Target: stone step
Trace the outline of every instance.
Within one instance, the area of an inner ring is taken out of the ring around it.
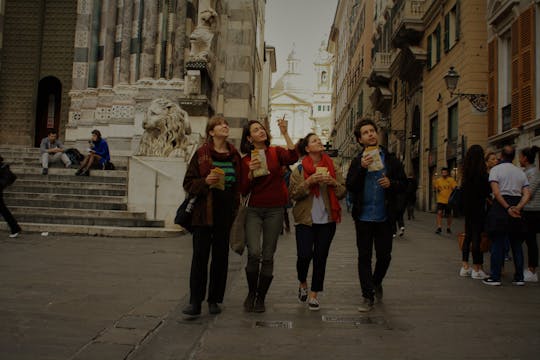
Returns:
[[[126,184],[114,183],[109,183],[91,182],[79,181],[86,178],[76,177],[74,181],[64,180],[50,180],[50,176],[41,176],[37,179],[30,179],[19,177],[18,180],[9,188],[11,189],[22,186],[27,187],[54,186],[54,187],[63,188],[67,187],[76,188],[90,189],[95,190],[127,190]]]
[[[72,174],[68,175],[54,174],[54,171],[50,171],[48,176],[41,175],[41,168],[39,174],[33,173],[16,173],[17,177],[18,177],[17,182],[21,180],[26,180],[41,181],[43,182],[52,181],[73,183],[90,184],[114,184],[126,186],[127,181],[126,178],[119,177],[101,176],[97,175],[96,172],[91,173],[91,176],[86,177],[76,176]]]
[[[34,215],[52,214],[60,216],[72,215],[79,216],[86,216],[96,218],[105,218],[109,217],[114,218],[131,219],[142,220],[146,219],[146,212],[140,212],[122,211],[114,210],[103,210],[83,209],[61,208],[34,207],[28,206],[10,206],[10,211],[15,215],[23,214]]]
[[[129,219],[118,217],[119,218],[109,217],[90,217],[86,215],[59,215],[54,213],[54,209],[49,213],[45,213],[40,215],[32,214],[17,214],[17,221],[28,223],[42,223],[66,225],[106,226],[127,227],[164,227],[164,221],[158,221],[142,219]]]
[[[41,170],[41,161],[37,159],[32,158],[18,159],[8,159],[4,158],[5,162],[9,164],[11,168],[15,166],[20,167],[39,167]],[[115,170],[127,170],[127,164],[118,164],[113,161],[113,163],[115,166]],[[61,169],[64,168],[63,163],[53,163],[49,165],[49,169],[57,168]],[[78,170],[78,165],[71,165],[70,169],[74,171]]]
[[[9,192],[16,193],[31,193],[48,194],[71,195],[100,196],[120,196],[124,197],[127,196],[127,189],[94,189],[83,186],[58,186],[54,184],[48,184],[44,183],[40,184],[27,184],[20,182],[18,182],[9,188]]]
[[[61,195],[56,197],[55,200],[34,198],[22,195],[22,196],[17,193],[12,193],[5,197],[5,203],[10,207],[14,206],[27,207],[65,208],[82,209],[105,210],[118,210],[127,211],[127,204],[119,202],[101,202],[97,199],[85,201],[77,200],[63,200]]]
[[[61,234],[83,235],[96,236],[146,238],[158,238],[179,236],[186,233],[178,227],[173,229],[167,228],[141,227],[127,227],[105,226],[93,226],[73,225],[59,224],[37,223],[27,223],[21,222],[20,225],[23,230],[21,237],[24,237],[24,232],[37,232],[39,233],[48,232],[48,235]],[[0,229],[7,231],[9,226],[4,222],[0,222]]]
[[[4,198],[7,199],[21,198],[26,199],[39,200],[43,200],[56,201],[60,203],[66,201],[68,202],[73,201],[89,202],[110,203],[116,203],[123,204],[127,203],[127,196],[101,196],[97,197],[89,195],[58,194],[41,193],[21,192],[13,192],[8,188],[4,193]]]
[[[127,170],[90,170],[90,177],[95,176],[108,177],[127,178]],[[10,167],[13,172],[17,175],[22,174],[30,174],[41,175],[42,170],[40,166],[27,166],[15,165]],[[51,167],[49,170],[49,175],[54,175],[75,176],[76,169],[71,169]]]

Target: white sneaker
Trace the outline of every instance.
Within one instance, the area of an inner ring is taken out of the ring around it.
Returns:
[[[404,235],[405,228],[403,227],[401,227],[398,235],[401,237]]]
[[[459,272],[459,276],[463,277],[467,277],[471,276],[472,270],[472,268],[470,267],[467,269],[466,269],[463,267],[462,266]]]
[[[524,273],[524,281],[527,282],[538,282],[538,275],[536,272],[534,273],[529,270],[530,269],[525,269],[523,275]]]
[[[472,270],[471,276],[473,279],[482,280],[487,279],[489,276],[481,269],[478,271]]]
[[[10,233],[9,238],[15,238],[19,236],[19,232],[11,234]]]

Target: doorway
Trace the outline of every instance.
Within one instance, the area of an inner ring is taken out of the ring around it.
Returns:
[[[35,133],[35,137],[34,146],[39,147],[41,140],[47,136],[47,129],[51,128],[59,131],[60,117],[62,94],[62,85],[59,79],[50,75],[40,80],[38,87],[38,92],[36,110]]]

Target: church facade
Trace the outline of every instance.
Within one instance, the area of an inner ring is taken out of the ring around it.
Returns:
[[[230,124],[232,141],[239,142],[241,129],[247,120],[260,117],[259,105],[264,102],[258,96],[257,86],[264,86],[263,70],[265,66],[264,21],[265,1],[217,0],[125,0],[121,1],[103,0],[0,0],[0,143],[36,147],[48,128],[55,128],[69,146],[84,146],[93,128],[98,128],[107,139],[114,153],[128,155],[136,153],[150,103],[157,98],[164,97],[180,105],[188,114],[193,131],[202,135],[208,118],[215,114],[224,115]]]

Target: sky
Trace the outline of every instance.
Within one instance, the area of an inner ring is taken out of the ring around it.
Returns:
[[[300,60],[300,70],[303,74],[306,89],[312,89],[314,83],[313,62],[322,41],[327,39],[333,21],[338,0],[268,0],[266,8],[265,38],[266,44],[276,47],[277,72],[273,74],[273,85],[287,69],[286,59],[290,52],[294,43],[297,56]]]

